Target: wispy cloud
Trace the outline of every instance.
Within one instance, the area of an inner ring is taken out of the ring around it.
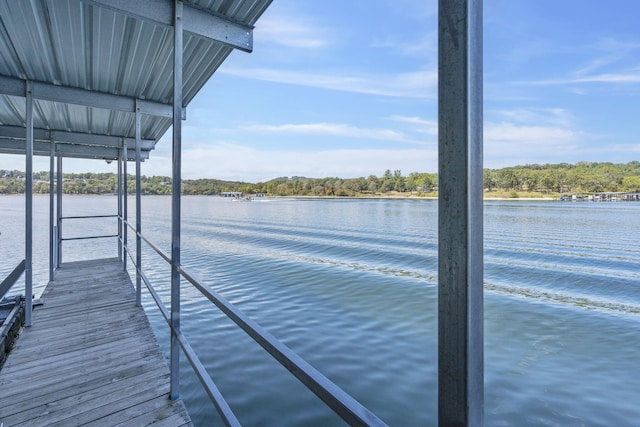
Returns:
[[[595,83],[618,84],[640,83],[640,76],[637,65],[629,66],[629,60],[635,60],[635,54],[640,48],[640,43],[622,41],[611,38],[606,38],[593,43],[577,47],[564,47],[566,53],[572,55],[588,56],[588,59],[582,61],[582,65],[570,72],[564,77],[533,80],[515,81],[510,84],[531,85],[562,85]]]
[[[329,73],[310,73],[286,70],[262,68],[258,69],[244,68],[226,68],[219,70],[219,73],[251,79],[274,82],[284,84],[307,86],[332,90],[374,95],[393,97],[432,99],[436,98],[437,70],[424,70],[387,75],[382,74],[374,75],[333,75]]]
[[[510,84],[523,85],[562,85],[588,83],[630,84],[640,83],[640,73],[629,72],[596,74],[592,75],[577,76],[571,76],[566,78],[523,81],[516,81],[510,82]]]
[[[323,48],[332,43],[328,35],[333,33],[308,22],[301,22],[301,18],[293,19],[282,16],[267,16],[265,19],[260,21],[258,31],[260,43],[269,43],[286,47],[312,49]]]
[[[389,36],[384,39],[378,39],[372,43],[371,47],[389,49],[398,52],[402,55],[413,57],[426,57],[435,62],[437,53],[437,32],[435,31],[425,33],[421,32],[419,36],[416,36],[410,39],[399,39],[396,37]]]
[[[548,108],[546,109],[521,109],[494,111],[488,111],[487,115],[491,119],[484,122],[484,131],[485,159],[488,167],[497,167],[512,164],[551,162],[559,158],[563,161],[580,159],[579,147],[586,135],[575,127],[571,113],[562,108]]]
[[[564,144],[575,141],[578,133],[570,129],[565,129],[557,127],[541,126],[533,126],[519,125],[512,123],[492,123],[490,122],[485,124],[484,136],[486,141],[490,144],[506,143],[511,144],[519,144],[519,149],[524,144],[530,144],[536,149],[551,146],[558,146],[558,144]]]
[[[573,115],[565,109],[561,108],[519,108],[510,110],[490,110],[486,111],[486,117],[494,117],[493,121],[499,120],[518,124],[539,125],[567,128],[573,126]]]
[[[396,115],[389,117],[392,121],[414,125],[416,125],[415,132],[421,133],[433,136],[437,136],[438,132],[438,125],[437,121],[424,119],[416,116],[403,116]]]
[[[310,123],[306,124],[292,124],[270,125],[249,125],[241,127],[241,130],[246,130],[263,133],[276,133],[289,134],[294,133],[298,134],[335,136],[364,139],[371,139],[389,141],[412,143],[422,143],[421,141],[417,141],[406,134],[397,130],[380,128],[363,128],[344,124],[328,123]]]
[[[635,51],[640,50],[640,43],[622,41],[609,37],[600,40],[587,48],[588,52],[603,52],[592,58],[585,64],[574,72],[573,75],[578,76],[585,76],[591,74],[600,69],[625,59],[633,55]]]

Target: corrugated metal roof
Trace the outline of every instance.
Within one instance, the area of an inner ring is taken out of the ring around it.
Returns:
[[[166,104],[172,103],[173,67],[173,28],[153,19],[143,19],[134,12],[117,9],[123,0],[33,0],[29,1],[0,1],[0,78],[8,77],[39,82]],[[89,134],[107,135],[133,138],[135,134],[133,113],[90,106],[77,105],[34,98],[34,128]],[[233,47],[185,30],[183,61],[183,106],[187,106],[231,52]],[[195,0],[185,3],[185,7],[251,28],[270,4],[272,0]],[[4,125],[25,127],[25,98],[16,95],[15,91],[3,91],[0,80],[0,139],[7,137],[1,133]],[[158,141],[171,125],[171,117],[142,116],[142,139]],[[145,0],[149,6],[138,0],[122,7],[160,6],[173,8],[173,0]]]

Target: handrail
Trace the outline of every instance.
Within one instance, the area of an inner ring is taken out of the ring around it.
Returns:
[[[192,275],[183,266],[178,266],[178,271],[206,297],[282,365],[332,409],[335,413],[342,417],[349,425],[374,426],[385,426],[385,423],[345,392],[339,387],[289,348],[235,307],[226,299],[209,288]]]
[[[133,256],[127,248],[125,248],[127,253],[133,264],[136,268],[136,272],[141,275],[141,277],[146,286],[149,291],[162,315],[166,322],[170,322],[170,313],[166,308],[157,292],[148,279],[148,278],[135,263],[135,260]]]
[[[176,336],[187,358],[205,389],[211,401],[217,409],[220,416],[228,427],[240,427],[241,425],[239,421],[215,384],[186,338],[180,330],[173,332]]]
[[[171,328],[171,323],[169,311],[167,310],[156,291],[151,284],[147,277],[136,263],[133,255],[126,246],[124,248],[136,269],[136,271],[141,277],[154,300],[168,326],[176,336],[188,360],[212,402],[223,420],[228,427],[239,427],[240,424],[235,415],[219,390],[213,381],[195,352],[180,330],[176,331]]]
[[[133,226],[123,219],[124,224],[131,228],[135,233],[168,263],[176,268],[179,273],[265,350],[338,415],[350,425],[355,426],[387,426],[384,422],[298,355],[250,318],[235,307],[221,295],[212,290],[181,265],[176,266],[168,255],[135,230]],[[224,399],[215,393],[210,393],[209,385],[213,390],[217,390],[211,379],[181,332],[172,329],[204,387],[223,418],[225,417],[218,405],[217,398]],[[168,310],[160,308],[171,329]],[[145,275],[140,274],[149,289],[150,285]],[[154,295],[157,305],[164,304]],[[136,270],[141,273],[137,265]]]
[[[119,237],[119,235],[118,234],[114,234],[112,235],[106,235],[88,236],[82,237],[62,238],[59,240],[63,241],[84,240],[90,239],[107,238]]]
[[[106,214],[104,215],[97,215],[77,216],[64,216],[59,219],[81,219],[102,218],[116,218],[119,216],[116,214]]]
[[[108,235],[100,235],[92,236],[76,237],[64,238],[60,237],[58,241],[68,241],[83,240],[94,239],[107,238],[120,237],[119,234],[110,234]],[[105,214],[103,215],[97,215],[75,216],[66,216],[60,217],[61,220],[72,219],[83,219],[106,218],[119,218],[119,214]]]
[[[26,260],[23,259],[5,279],[0,284],[0,301],[4,296],[8,292],[25,270]]]

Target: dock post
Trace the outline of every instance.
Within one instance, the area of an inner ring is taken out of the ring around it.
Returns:
[[[32,288],[33,248],[33,100],[32,85],[31,81],[27,80],[26,85],[25,96],[26,100],[25,105],[26,110],[25,117],[26,136],[25,141],[26,145],[25,152],[26,165],[25,180],[25,326],[30,328],[32,320],[32,302],[33,292]]]
[[[176,333],[180,328],[180,275],[178,269],[181,263],[181,254],[180,250],[181,242],[181,148],[183,81],[183,4],[182,0],[174,0],[174,44],[173,67],[173,119],[172,130],[173,134],[172,155],[172,211],[171,254],[172,263],[171,280],[171,320],[170,370],[171,374],[170,389],[170,399],[174,400],[179,398],[179,356],[180,348]]]
[[[55,142],[50,137],[50,149],[49,194],[49,281],[53,281],[54,279],[55,254],[56,252],[54,248],[55,244],[55,232],[54,209],[54,186],[55,148]]]
[[[138,100],[136,100],[135,117],[135,129],[136,145],[135,149],[136,155],[136,306],[141,306],[141,275],[140,273],[142,268],[141,261],[141,190],[142,192],[141,183],[141,115],[140,108],[138,105]]]
[[[123,270],[126,271],[127,269],[128,243],[128,180],[127,176],[128,172],[127,170],[128,156],[128,148],[126,139],[123,138],[123,207],[123,216],[124,220],[123,233],[123,245],[124,249],[123,256]]]
[[[57,252],[56,267],[59,268],[62,263],[62,197],[63,189],[62,166],[62,154],[57,151],[57,165],[56,174],[57,178],[56,195],[56,224],[57,226],[56,241]]]
[[[439,426],[482,426],[484,422],[483,327],[483,227],[482,112],[482,0],[440,0],[438,16],[439,46],[438,84],[439,198],[438,348],[438,386]]]
[[[123,262],[123,258],[125,255],[123,254],[122,235],[123,230],[122,215],[122,163],[123,159],[122,152],[122,147],[118,150],[117,169],[117,196],[118,200],[117,204],[118,224],[118,258],[120,262]]]

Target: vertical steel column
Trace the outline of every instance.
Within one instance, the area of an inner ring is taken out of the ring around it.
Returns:
[[[54,256],[55,252],[54,247],[55,242],[54,241],[55,232],[54,221],[54,186],[55,146],[54,141],[50,138],[50,158],[49,201],[49,281],[54,281],[54,263],[55,265]]]
[[[127,142],[123,137],[123,157],[124,161],[123,166],[123,211],[124,209],[123,218],[124,218],[123,243],[124,250],[123,255],[123,270],[127,272],[128,244],[128,182],[127,173],[128,151]]]
[[[439,63],[438,67],[439,131],[439,291],[438,299],[439,313],[438,327],[439,333],[439,426],[483,426],[484,385],[483,364],[483,253],[482,153],[482,0],[439,0]]]
[[[141,183],[141,113],[136,99],[135,122],[136,152],[136,266],[136,305],[141,307],[141,276],[140,272],[142,267],[141,263],[141,190],[142,192]]]
[[[122,165],[123,158],[122,153],[122,149],[121,147],[118,153],[117,166],[117,194],[118,200],[117,204],[118,224],[118,258],[122,263],[123,259],[123,251],[122,240],[123,236],[122,234],[123,230],[122,215]]]
[[[30,81],[26,81],[26,104],[25,125],[26,129],[25,148],[26,159],[25,204],[25,326],[30,327],[32,314],[32,300],[33,292],[32,287],[33,223],[33,102],[32,85]]]
[[[170,369],[171,373],[170,396],[172,400],[179,398],[179,343],[175,332],[180,330],[180,275],[177,269],[181,262],[180,256],[181,236],[180,228],[181,218],[181,133],[182,108],[183,46],[183,25],[182,21],[183,1],[175,0],[174,21],[173,106],[173,125],[172,188],[172,249],[171,253],[172,261],[171,284],[171,332]]]
[[[60,267],[62,263],[62,197],[63,189],[62,166],[62,156],[58,151],[57,156],[57,167],[56,174],[57,178],[56,195],[56,205],[57,243],[56,242],[57,250],[57,260],[56,267]]]

